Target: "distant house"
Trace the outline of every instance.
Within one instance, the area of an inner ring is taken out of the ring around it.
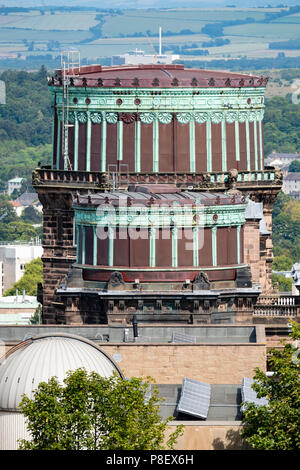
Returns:
[[[32,193],[26,192],[21,195],[15,200],[10,202],[12,205],[15,211],[18,216],[21,216],[24,210],[29,207],[33,207],[37,212],[41,213],[42,211],[42,205],[40,202],[36,193]]]
[[[7,194],[11,195],[15,189],[18,190],[20,190],[21,189],[22,183],[24,180],[24,178],[19,177],[15,177],[7,182]]]
[[[300,172],[289,172],[288,174],[283,176],[283,185],[282,189],[284,193],[289,195],[299,200],[300,196]]]
[[[16,202],[21,206],[23,210],[28,207],[32,207],[36,209],[37,212],[42,212],[42,205],[39,200],[38,197],[37,193],[33,193],[25,192],[16,199]]]
[[[273,153],[269,154],[265,160],[265,166],[276,166],[280,168],[282,168],[287,165],[291,163],[295,160],[300,160],[300,153],[283,153],[271,152]]]

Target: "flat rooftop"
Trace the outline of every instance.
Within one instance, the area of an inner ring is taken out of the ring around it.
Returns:
[[[100,344],[115,343],[121,343],[132,344],[136,343],[165,344],[171,343],[182,344],[196,343],[197,344],[252,344],[265,342],[264,326],[258,325],[207,325],[203,326],[193,325],[170,325],[166,326],[158,325],[138,325],[138,337],[134,339],[132,327],[119,324],[112,325],[85,325],[81,326],[51,325],[0,325],[0,341],[9,344],[15,344],[20,342],[27,338],[48,332],[57,332],[77,335]]]
[[[165,399],[160,408],[160,413],[164,420],[172,415],[176,421],[187,421],[191,423],[193,421],[199,424],[215,422],[232,422],[241,421],[242,415],[240,408],[242,400],[241,391],[241,384],[226,385],[218,384],[211,384],[211,396],[208,414],[206,420],[184,413],[177,413],[177,407],[180,397],[182,384],[156,384],[160,397]]]

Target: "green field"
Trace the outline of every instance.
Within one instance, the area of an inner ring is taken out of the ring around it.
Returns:
[[[104,15],[102,27],[96,19],[97,11],[75,11],[65,12],[57,11],[51,15],[49,11],[42,15],[36,10],[21,14],[0,15],[0,54],[6,54],[33,55],[41,55],[48,51],[49,41],[56,42],[56,47],[49,52],[54,55],[58,55],[60,51],[72,47],[81,51],[81,58],[86,58],[90,61],[99,58],[124,53],[137,47],[142,49],[147,53],[153,53],[153,46],[158,50],[158,29],[162,26],[163,46],[167,47],[169,53],[181,46],[189,47],[193,45],[194,55],[188,58],[202,59],[196,52],[202,49],[202,43],[214,39],[200,31],[207,24],[251,18],[261,23],[250,23],[223,27],[223,39],[229,39],[231,43],[220,46],[208,47],[209,54],[204,60],[227,57],[236,58],[243,56],[256,58],[261,57],[276,57],[278,51],[269,49],[269,43],[281,40],[292,40],[300,36],[300,13],[276,19],[271,23],[263,23],[267,13],[282,11],[277,8],[241,8],[203,9],[195,8],[177,9],[151,9],[123,10],[123,14]],[[285,50],[286,56],[300,55],[297,51]],[[98,24],[97,35],[89,30]],[[134,34],[141,34],[145,37],[134,37]],[[28,47],[34,41],[34,50]]]
[[[55,15],[48,14],[42,15],[40,13],[30,14],[3,16],[0,17],[0,26],[5,26],[5,27],[21,29],[43,30],[47,31],[52,30],[87,30],[91,27],[96,25],[98,22],[95,18],[96,14],[89,12],[78,12],[66,13],[56,12]]]
[[[230,20],[243,20],[250,16],[258,20],[264,20],[265,13],[256,9],[243,10],[231,9],[216,10],[198,9],[187,9],[185,10],[165,10],[151,11],[147,10],[125,11],[124,14],[112,17],[107,17],[103,29],[103,34],[109,37],[131,34],[135,32],[141,32],[145,33],[148,29],[152,33],[157,33],[159,25],[166,31],[178,32],[184,29],[189,29],[194,32],[200,32],[202,27],[206,24]]]
[[[241,25],[225,27],[224,32],[226,36],[238,36],[242,37],[249,36],[268,39],[270,41],[276,41],[280,40],[293,39],[299,37],[300,33],[299,25],[295,24],[272,23],[268,24],[254,23],[249,24]]]

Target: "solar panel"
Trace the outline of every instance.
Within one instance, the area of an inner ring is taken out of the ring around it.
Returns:
[[[196,341],[196,337],[194,336],[186,335],[181,333],[175,332],[173,332],[172,335],[172,343],[195,343]]]
[[[177,409],[180,412],[205,419],[207,416],[210,403],[211,393],[211,388],[210,384],[187,378],[183,379],[181,394]]]
[[[246,377],[244,377],[242,383],[241,393],[242,397],[242,401],[245,405],[242,405],[241,409],[243,412],[246,408],[246,403],[253,403],[258,406],[267,405],[268,405],[268,401],[265,397],[259,398],[258,399],[257,394],[254,389],[253,391],[252,385],[254,382],[254,380]]]

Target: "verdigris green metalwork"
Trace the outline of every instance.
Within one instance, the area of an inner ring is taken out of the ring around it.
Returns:
[[[178,120],[188,122],[189,115],[197,122],[204,122],[208,120],[215,122],[220,122],[225,118],[226,122],[233,122],[237,120],[241,122],[259,120],[263,119],[264,99],[265,87],[229,88],[225,87],[203,88],[196,87],[171,89],[167,88],[159,88],[159,97],[153,93],[153,88],[97,88],[89,87],[79,88],[69,89],[69,110],[99,112],[103,111],[118,112],[138,112],[143,114],[156,112],[161,113],[178,113]],[[57,108],[62,110],[63,102],[62,88],[50,87],[52,93],[56,95]],[[90,101],[89,105],[85,104],[87,96]],[[116,100],[122,95],[122,103]],[[140,104],[136,105],[136,98],[140,99]],[[72,102],[76,96],[77,104]]]
[[[140,227],[167,228],[175,225],[179,228],[204,227],[240,226],[245,223],[245,211],[246,205],[242,204],[209,206],[203,206],[199,205],[200,206],[192,208],[188,206],[184,207],[173,205],[175,206],[128,207],[118,208],[101,206],[89,208],[74,205],[75,215],[75,223],[81,225],[96,225],[100,227],[114,227],[119,226],[131,228]]]

